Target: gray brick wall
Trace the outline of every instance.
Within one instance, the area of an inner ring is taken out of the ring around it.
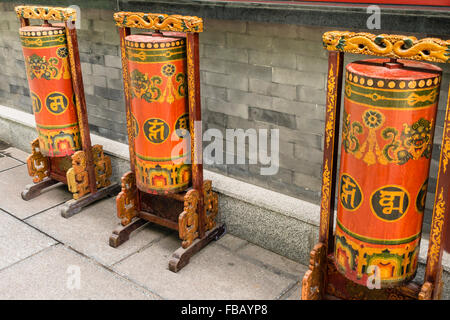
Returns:
[[[260,176],[260,165],[208,165],[207,168],[257,185],[316,203],[319,202],[321,178],[327,61],[327,53],[322,48],[321,34],[326,30],[316,27],[205,19],[205,31],[200,38],[202,97],[204,129],[217,128],[225,134],[225,128],[280,129],[280,170],[276,176]],[[121,76],[121,67],[118,32],[112,20],[113,10],[84,9],[81,15],[81,29],[78,34],[89,119],[92,132],[123,142],[127,140]],[[0,3],[1,16],[0,33],[0,103],[32,113],[18,32],[19,25],[11,4]],[[446,71],[442,91],[438,123],[442,123],[450,74],[450,67],[440,65]],[[436,176],[437,160],[440,152],[433,152],[432,177]],[[442,126],[437,126],[435,143],[440,143],[442,135]],[[348,55],[346,63],[362,57]],[[427,202],[430,209],[434,196],[430,193]],[[429,191],[434,191],[435,182],[433,177]]]

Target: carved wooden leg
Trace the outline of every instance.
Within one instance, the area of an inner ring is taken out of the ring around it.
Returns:
[[[115,248],[128,240],[131,233],[148,222],[145,219],[137,218],[137,212],[136,208],[137,198],[137,190],[135,182],[135,175],[131,171],[126,173],[125,173],[121,179],[121,191],[116,198],[117,215],[121,220],[121,226],[114,230],[109,240],[109,245]]]
[[[326,265],[327,262],[326,257],[326,246],[322,243],[317,243],[311,252],[309,270],[306,272],[302,282],[301,300],[319,300],[323,299],[325,287]]]
[[[72,156],[72,167],[68,170],[66,174],[67,178],[67,183],[69,191],[73,193],[73,199],[76,200],[81,199],[90,192],[89,180],[89,176],[88,171],[86,160],[86,153],[83,151],[76,151]]]
[[[109,239],[109,244],[110,246],[115,248],[117,247],[129,239],[130,234],[134,231],[149,222],[144,219],[139,218],[135,218],[128,224],[124,226],[120,225],[119,227],[115,229]]]
[[[137,200],[137,190],[135,180],[135,175],[131,172],[127,172],[122,176],[121,181],[121,191],[116,198],[117,216],[121,219],[121,223],[124,227],[131,222],[133,218],[137,217],[137,212],[136,208]]]
[[[40,182],[47,178],[50,174],[49,167],[49,158],[45,156],[40,152],[39,143],[39,139],[37,138],[31,143],[31,147],[32,153],[27,158],[27,167],[29,175],[33,178],[33,182],[36,183]]]
[[[22,191],[21,196],[23,200],[27,201],[32,199],[40,195],[44,189],[49,187],[55,184],[59,183],[59,181],[49,178],[45,179],[39,183],[26,185],[25,189]]]
[[[68,218],[80,212],[82,208],[87,206],[92,203],[108,196],[113,196],[117,194],[120,189],[120,185],[116,184],[112,184],[108,186],[98,190],[93,194],[88,194],[76,200],[72,199],[66,202],[61,208],[61,214],[64,218]]]
[[[426,281],[422,286],[419,294],[418,297],[419,300],[430,300],[432,299],[433,285],[431,282]]]
[[[169,270],[176,273],[189,263],[190,258],[204,247],[213,240],[217,240],[221,238],[225,233],[226,229],[224,224],[220,224],[212,229],[206,232],[204,238],[200,239],[199,238],[195,239],[189,247],[185,248],[181,247],[174,252],[169,262]]]
[[[183,249],[189,247],[196,238],[198,238],[198,219],[197,206],[199,199],[199,195],[198,191],[193,189],[187,192],[184,198],[184,211],[180,214],[178,219],[179,231],[179,237],[183,240],[182,245]]]
[[[212,191],[212,180],[204,180],[203,190],[204,192],[204,209],[206,213],[205,215],[206,219],[206,225],[205,229],[210,230],[216,226],[216,219],[218,212],[218,194]]]

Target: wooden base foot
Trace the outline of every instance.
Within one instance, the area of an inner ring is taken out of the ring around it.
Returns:
[[[120,190],[120,185],[116,184],[112,184],[108,186],[97,190],[97,192],[93,194],[88,194],[77,200],[73,199],[68,201],[62,206],[61,210],[61,214],[63,218],[68,218],[80,212],[82,208],[83,208],[94,202],[104,198],[108,196],[113,196],[117,194]]]
[[[55,184],[59,183],[59,181],[49,178],[47,178],[42,181],[35,184],[30,184],[25,187],[21,194],[22,199],[26,201],[33,199],[40,195],[44,189],[49,187]]]
[[[110,246],[115,248],[117,247],[129,239],[131,233],[142,226],[148,222],[144,219],[140,218],[135,218],[132,222],[125,226],[120,225],[119,227],[115,229],[109,239],[109,244]]]
[[[185,249],[181,247],[174,252],[169,262],[169,270],[176,273],[189,263],[190,258],[204,247],[213,240],[217,240],[225,234],[226,228],[224,224],[221,224],[208,231],[202,239],[196,239],[190,246]]]

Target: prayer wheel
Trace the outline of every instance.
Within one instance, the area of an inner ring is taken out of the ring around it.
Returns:
[[[163,194],[179,192],[187,189],[191,181],[191,166],[186,162],[190,158],[189,137],[189,112],[187,99],[186,64],[186,40],[183,34],[165,34],[157,33],[151,34],[142,34],[130,35],[125,38],[125,46],[130,83],[129,94],[131,109],[131,126],[134,138],[136,184],[139,190],[152,194]]]
[[[64,27],[48,26],[27,26],[20,28],[20,34],[27,74],[33,111],[35,118],[40,150],[44,156],[53,157],[66,157],[71,155],[82,148],[75,102],[75,96],[73,91],[66,35]]]
[[[346,68],[345,91],[338,195],[338,206],[335,239],[335,259],[337,269],[347,278],[358,284],[370,287],[369,281],[379,282],[381,288],[395,287],[410,281],[415,275],[417,269],[419,249],[434,131],[441,78],[441,69],[431,64],[411,61],[390,59],[369,59],[348,64]]]

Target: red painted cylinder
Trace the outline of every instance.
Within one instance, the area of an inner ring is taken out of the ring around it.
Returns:
[[[185,190],[191,182],[191,166],[186,163],[190,155],[189,146],[189,139],[186,135],[189,131],[189,114],[187,100],[186,61],[186,43],[185,38],[173,33],[170,37],[159,34],[148,34],[128,35],[125,40],[126,54],[128,62],[130,100],[132,117],[132,123],[127,125],[133,127],[136,158],[136,183],[138,188],[146,193],[157,194],[173,193]]]
[[[372,59],[347,64],[346,75],[340,170],[339,177],[339,196],[335,242],[336,268],[349,279],[359,284],[370,287],[379,284],[381,288],[401,285],[414,278],[417,268],[419,247],[428,181],[428,177],[441,78],[441,69],[431,64],[404,60]]]
[[[75,98],[72,83],[65,29],[61,27],[43,26],[27,26],[20,28],[20,36],[22,44],[33,110],[39,137],[40,150],[43,155],[51,157],[61,157],[70,156],[76,151],[81,149],[81,142],[75,103]]]

